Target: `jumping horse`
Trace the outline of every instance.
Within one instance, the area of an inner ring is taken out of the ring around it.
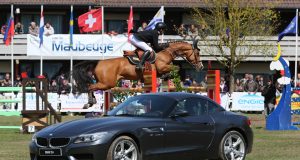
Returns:
[[[119,58],[109,59],[97,61],[93,63],[89,61],[79,64],[74,67],[73,74],[76,84],[80,91],[88,91],[88,103],[84,105],[84,109],[90,107],[96,103],[93,93],[93,91],[98,90],[107,90],[115,87],[119,79],[135,80],[139,80],[141,74],[136,70],[135,65],[131,64],[126,57],[121,57]],[[203,67],[200,57],[199,50],[196,45],[196,42],[193,44],[181,41],[180,42],[170,42],[167,48],[157,53],[155,63],[151,65],[156,69],[158,77],[170,72],[172,67],[172,62],[176,57],[181,57],[191,64],[196,70],[201,70]],[[92,82],[93,75],[96,82]]]

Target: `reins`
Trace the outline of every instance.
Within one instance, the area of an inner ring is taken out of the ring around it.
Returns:
[[[193,68],[197,69],[197,65],[196,67],[198,60],[197,62],[197,57],[196,57],[194,49],[192,45],[191,44],[192,48],[192,53],[191,54],[187,56],[183,56],[183,55],[177,53],[177,51],[174,51],[174,54],[171,54],[173,53],[168,51],[170,55],[171,55],[174,60],[177,56],[182,58],[182,59],[186,61],[191,65],[193,66]],[[188,58],[190,58],[193,54],[196,61],[196,64],[194,64],[187,59]],[[180,43],[176,41],[177,42],[172,42],[175,43]],[[184,43],[188,43],[186,42],[181,42]]]

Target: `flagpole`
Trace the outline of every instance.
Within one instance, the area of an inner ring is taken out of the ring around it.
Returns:
[[[296,9],[296,47],[295,62],[295,72],[294,76],[295,74],[294,78],[295,76],[294,81],[294,87],[297,87],[297,68],[298,64],[297,66],[298,56],[298,9]]]
[[[164,14],[165,16],[164,6],[161,6],[163,16],[162,14],[162,22],[164,22]],[[163,33],[162,36],[161,43],[163,43],[164,35]]]
[[[71,90],[71,94],[73,90],[73,78],[72,74],[73,70],[73,57],[71,54],[70,67],[70,76]]]
[[[70,31],[69,29],[70,35],[70,47],[74,46],[73,45],[73,27],[74,23],[73,16],[73,5],[71,5],[71,15],[69,15],[73,17],[70,17],[70,25],[69,23],[70,27]],[[72,71],[73,73],[73,55],[71,52],[70,67],[70,76],[71,90],[71,94],[73,90],[73,78],[72,73],[73,75]],[[72,28],[72,32],[71,30]]]
[[[103,38],[104,35],[104,8],[105,7],[101,6],[101,10],[102,14],[101,12],[102,20],[102,25],[101,23],[102,27],[102,47],[103,45],[104,36]],[[103,51],[102,58],[104,61],[104,53]]]
[[[43,75],[43,56],[41,54],[40,61],[40,75]]]
[[[43,75],[43,57],[41,53],[40,60],[40,75]],[[43,5],[41,5],[41,13],[43,13]],[[44,16],[42,14],[39,16]],[[41,36],[43,36],[42,34]],[[41,24],[40,23],[40,25],[41,25]],[[39,32],[39,34],[40,34],[40,33]]]
[[[14,34],[12,34],[11,37],[11,82],[13,88],[14,85],[14,44],[13,46],[14,42]],[[13,15],[13,4],[11,4],[11,17],[14,18]]]

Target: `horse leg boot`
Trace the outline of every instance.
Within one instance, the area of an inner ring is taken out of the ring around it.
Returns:
[[[145,62],[149,57],[151,55],[151,51],[148,50],[146,51],[145,52],[143,55],[139,64],[137,64],[136,69],[139,70],[143,70],[143,65],[144,67]]]

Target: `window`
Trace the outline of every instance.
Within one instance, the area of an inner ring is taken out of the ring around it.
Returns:
[[[174,109],[173,113],[174,113],[180,110],[183,110],[188,112],[190,116],[199,116],[203,115],[207,113],[207,107],[208,105],[207,100],[199,98],[187,98],[189,99],[185,99],[178,102]]]
[[[174,105],[175,101],[174,99],[169,98],[161,96],[153,96],[146,95],[144,96],[138,96],[130,98],[116,107],[115,109],[110,112],[109,111],[109,115],[116,116],[129,116],[148,117],[161,117],[166,114],[166,112],[170,110],[170,108]]]
[[[216,112],[225,111],[223,108],[212,102],[208,101],[208,113],[211,114]]]

